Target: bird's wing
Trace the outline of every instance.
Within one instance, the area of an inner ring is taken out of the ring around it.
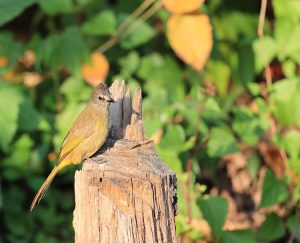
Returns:
[[[82,142],[84,141],[93,134],[96,128],[96,123],[95,114],[91,110],[88,114],[87,110],[84,110],[77,118],[73,124],[70,130],[66,136],[61,147],[59,155],[58,164],[75,148]]]

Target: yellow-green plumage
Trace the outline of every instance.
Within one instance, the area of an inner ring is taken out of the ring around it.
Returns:
[[[78,164],[85,159],[93,155],[104,143],[107,137],[108,129],[109,106],[112,101],[106,85],[102,84],[97,86],[92,96],[90,101],[82,112],[79,114],[65,138],[60,151],[57,165],[53,169],[50,174],[41,187],[35,197],[30,207],[30,211],[35,207],[44,195],[51,182],[58,171],[71,164]]]

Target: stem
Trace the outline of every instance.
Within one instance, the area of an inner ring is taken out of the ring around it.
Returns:
[[[258,31],[258,35],[262,42],[263,49],[266,50],[266,47],[264,39],[263,41],[264,31],[264,24],[266,12],[267,6],[267,0],[261,0],[261,5],[259,17]],[[269,88],[272,84],[272,77],[271,70],[269,64],[267,64],[267,60],[266,55],[263,55],[265,63],[265,68],[264,66],[266,79],[267,83],[267,85]]]
[[[102,45],[95,50],[102,53],[103,53],[117,44],[120,39],[125,38],[129,34],[135,30],[139,24],[143,21],[145,21],[153,15],[161,7],[162,1],[159,1],[156,3],[145,12],[144,12],[153,2],[153,0],[145,0],[135,11],[124,20],[117,29],[117,34],[108,40]],[[132,23],[131,25],[129,24]]]
[[[199,133],[200,114],[199,117],[196,123],[194,131],[193,136],[195,136],[195,143],[193,148],[191,149],[189,157],[187,161],[186,169],[188,176],[187,183],[186,181],[187,192],[186,196],[187,204],[187,212],[188,222],[190,225],[192,218],[192,208],[191,206],[192,202],[192,198],[190,192],[191,183],[192,165],[192,159],[195,155],[197,151],[197,145],[199,141],[198,133]],[[199,108],[199,115],[200,113],[201,112]]]

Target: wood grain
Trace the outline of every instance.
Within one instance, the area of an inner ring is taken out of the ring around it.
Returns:
[[[151,141],[147,140],[144,134],[144,125],[142,119],[142,93],[139,88],[135,93],[131,103],[130,91],[125,92],[125,82],[114,82],[110,89],[113,96],[117,101],[110,109],[110,125],[111,131],[110,136],[104,145],[91,160],[84,162],[82,169],[75,174],[75,198],[76,206],[74,212],[73,224],[75,232],[75,243],[92,242],[131,242],[178,242],[175,231],[175,217],[177,204],[176,189],[176,176],[158,156]]]

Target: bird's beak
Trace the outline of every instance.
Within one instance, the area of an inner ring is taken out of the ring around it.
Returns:
[[[110,94],[107,98],[107,102],[112,103],[116,102],[115,101],[111,96]]]

